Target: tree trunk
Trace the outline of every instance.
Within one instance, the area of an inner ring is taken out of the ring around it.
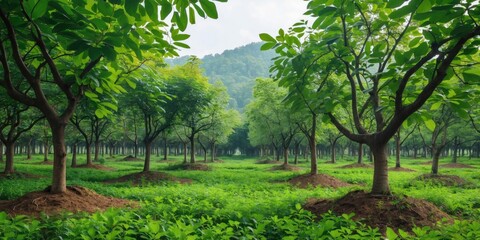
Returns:
[[[183,146],[184,163],[186,164],[187,162],[187,145],[184,141]]]
[[[331,163],[336,163],[336,144],[338,139],[335,139],[331,144]]]
[[[31,149],[32,138],[28,139],[27,148],[27,160],[31,160],[32,155],[31,152],[32,147]]]
[[[288,158],[289,152],[288,147],[284,147],[283,151],[284,155],[283,153],[284,157],[284,165],[288,165]]]
[[[370,148],[373,155],[374,167],[374,173],[373,184],[371,193],[377,195],[386,195],[390,194],[390,191],[388,177],[388,154],[387,143],[374,143]]]
[[[6,160],[5,165],[4,174],[13,174],[14,172],[14,146],[15,148],[13,141],[12,143],[8,143],[8,141],[5,145],[5,150]]]
[[[77,167],[77,143],[74,143],[72,147],[72,158],[71,167]]]
[[[164,154],[163,159],[164,160],[166,161],[168,158],[168,151],[167,140],[165,137],[164,141],[164,145],[163,147],[164,149],[163,156]]]
[[[363,162],[363,145],[364,144],[360,143],[358,145],[358,158],[357,162],[358,164],[362,164]]]
[[[314,123],[312,128],[312,132],[310,136],[309,135],[309,139],[311,162],[311,169],[310,173],[311,175],[315,175],[318,174],[317,160],[316,141],[315,134],[316,122],[316,118],[314,118]]]
[[[95,141],[94,146],[94,161],[97,162],[99,161],[99,155],[100,147],[100,143],[99,141]]]
[[[193,136],[191,139],[190,137],[190,163],[194,164],[196,162],[195,155],[195,140]]]
[[[47,162],[48,160],[49,148],[48,141],[44,143],[44,162]]]
[[[217,144],[213,143],[211,145],[211,162],[214,162],[216,157],[216,145]]]
[[[87,163],[85,163],[89,166],[93,164],[92,162],[91,153],[91,145],[90,143],[86,143],[85,148],[86,146],[86,153]]]
[[[456,136],[455,135],[453,146],[453,152],[452,161],[453,163],[457,163],[458,161],[458,145],[459,145],[458,141],[458,137]]]
[[[400,129],[399,129],[394,137],[396,149],[395,156],[396,154],[396,163],[395,167],[398,168],[402,167],[401,166],[400,159],[400,143],[401,139],[400,138]]]
[[[4,159],[3,154],[4,156],[3,150],[4,152],[4,147],[2,142],[0,142],[0,162],[3,162],[3,157]]]
[[[151,152],[151,146],[152,142],[150,141],[145,141],[145,158],[143,172],[147,172],[150,171]]]
[[[66,192],[66,159],[67,153],[66,155],[65,140],[65,130],[66,124],[55,122],[51,122],[49,121],[52,132],[52,137],[54,153],[53,173],[52,180],[52,184],[50,192],[55,194],[56,193],[62,193]]]
[[[294,164],[297,165],[298,163],[298,157],[300,149],[300,143],[296,143],[295,145],[295,149],[294,152],[295,150],[294,157]]]
[[[439,160],[441,153],[442,152],[440,148],[432,147],[432,166],[431,173],[435,175],[439,174],[438,173],[439,165]]]

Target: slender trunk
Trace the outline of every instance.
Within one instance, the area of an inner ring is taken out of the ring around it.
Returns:
[[[396,163],[395,167],[398,168],[402,167],[401,166],[400,159],[400,149],[401,145],[400,147],[401,142],[400,144],[401,139],[400,138],[400,128],[397,132],[396,136],[394,137],[395,141],[396,149]]]
[[[49,147],[48,142],[47,140],[44,144],[44,162],[47,162],[48,161]]]
[[[336,163],[336,145],[338,138],[336,138],[331,144],[331,163]]]
[[[358,158],[357,162],[358,164],[362,164],[363,162],[363,145],[364,144],[360,143],[358,145]]]
[[[66,124],[55,122],[49,122],[52,131],[52,135],[54,154],[53,172],[52,181],[52,185],[50,191],[52,193],[62,193],[66,192],[66,159],[67,153],[66,155],[65,140],[65,130]]]
[[[432,166],[431,173],[435,175],[439,174],[438,173],[439,167],[439,160],[441,153],[442,152],[440,148],[434,147],[432,147]]]
[[[138,150],[139,152],[138,148],[138,144],[136,140],[134,143],[134,158],[137,158],[138,154]]]
[[[4,155],[3,150],[4,152],[4,146],[2,142],[0,142],[0,162],[3,162],[4,158],[3,160],[4,156],[2,155]]]
[[[150,141],[145,141],[145,158],[143,172],[147,172],[150,171],[151,152],[151,146],[152,142]]]
[[[186,164],[187,162],[187,145],[184,141],[183,146],[184,163]]]
[[[72,158],[71,167],[77,167],[77,143],[74,143],[72,147]]]
[[[99,155],[100,147],[100,143],[99,141],[95,141],[94,146],[94,161],[97,162],[99,161]]]
[[[195,157],[195,141],[194,137],[191,137],[190,140],[190,147],[191,145],[190,154],[190,163],[192,163],[192,164],[196,162]]]
[[[288,147],[284,147],[283,151],[284,153],[284,165],[288,165],[288,156],[289,152]]]
[[[311,175],[315,175],[318,174],[317,160],[316,139],[316,115],[313,115],[313,123],[311,132],[309,138],[310,152],[311,158],[311,169],[310,173]]]
[[[372,152],[374,160],[374,176],[372,189],[371,193],[377,195],[383,195],[390,194],[390,191],[388,177],[388,151],[386,143],[374,143],[370,148]]]
[[[204,162],[207,163],[207,152],[208,152],[206,148],[203,148],[204,152]]]
[[[458,145],[459,145],[458,141],[458,137],[456,136],[454,139],[453,148],[453,152],[452,161],[453,163],[457,163],[458,161]]]
[[[163,156],[164,154],[163,159],[164,160],[166,161],[168,158],[168,151],[167,140],[165,137],[164,141],[164,145],[163,146],[164,149]]]
[[[299,152],[300,148],[299,150],[300,144],[298,143],[295,144],[295,148],[294,152],[295,150],[294,157],[294,164],[297,165],[298,163],[298,158]]]
[[[92,162],[91,153],[91,143],[86,143],[86,153],[87,163],[85,164],[89,165],[89,166],[93,164]]]
[[[14,172],[14,149],[15,145],[12,141],[12,143],[7,142],[5,145],[5,151],[6,159],[4,173],[7,174],[13,174]]]
[[[31,160],[32,155],[31,152],[31,146],[32,140],[31,137],[28,141],[27,146],[27,160]]]
[[[215,143],[212,143],[211,146],[211,162],[214,162],[215,161],[216,153],[216,147]]]

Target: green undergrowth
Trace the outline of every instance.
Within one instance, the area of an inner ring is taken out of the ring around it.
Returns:
[[[163,162],[154,158],[152,162],[152,171],[161,171],[177,177],[192,179],[192,184],[182,184],[167,182],[156,184],[144,183],[140,186],[133,186],[129,183],[104,184],[103,181],[142,171],[142,162],[122,162],[120,155],[114,159],[105,158],[104,165],[116,169],[112,171],[102,171],[93,169],[67,168],[68,184],[84,186],[104,195],[140,201],[140,207],[136,209],[111,209],[103,213],[87,214],[66,214],[59,216],[34,219],[22,216],[11,218],[0,212],[0,239],[51,239],[53,235],[58,239],[383,239],[378,230],[351,219],[352,215],[336,216],[330,213],[316,220],[312,214],[302,209],[301,205],[309,198],[338,198],[355,189],[370,189],[374,169],[342,169],[337,167],[352,163],[351,161],[340,161],[336,164],[323,164],[324,160],[319,160],[319,171],[356,185],[352,187],[336,189],[325,188],[307,189],[299,189],[286,184],[286,180],[309,171],[309,163],[303,160],[298,166],[303,169],[299,172],[271,171],[272,164],[255,164],[255,159],[222,158],[223,163],[208,163],[212,171],[200,171],[168,170],[170,165],[182,163],[181,157],[171,157],[175,161]],[[479,178],[480,164],[478,160],[462,160],[478,168],[472,169],[439,169],[442,173],[460,176],[473,184],[471,188],[447,187],[414,181],[417,177],[429,171],[429,166],[418,164],[421,160],[406,159],[402,167],[411,168],[416,172],[390,172],[390,184],[394,193],[428,200],[456,217],[457,221],[453,224],[444,224],[437,228],[419,227],[410,232],[387,230],[386,237],[390,239],[478,239],[480,235],[480,203]],[[43,176],[36,179],[0,179],[0,199],[5,200],[14,199],[28,192],[41,190],[50,184],[51,166],[32,164],[41,160],[20,160],[15,163],[17,171]],[[79,158],[80,163],[85,159]]]

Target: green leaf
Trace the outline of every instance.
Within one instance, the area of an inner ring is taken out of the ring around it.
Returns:
[[[153,0],[145,0],[145,9],[149,17],[152,21],[158,21],[158,8],[157,1]]]
[[[140,5],[140,0],[126,0],[125,3],[125,11],[131,16],[135,16],[138,8],[139,3]]]
[[[436,124],[432,119],[427,119],[429,120],[425,120],[425,124],[428,129],[433,132],[435,130]]]
[[[398,236],[395,232],[395,231],[388,227],[387,226],[386,235],[387,239],[392,240],[394,240],[398,238]]]
[[[173,44],[180,47],[187,49],[191,48],[190,47],[190,46],[184,43],[180,42],[174,42]]]
[[[47,11],[49,0],[27,0],[23,2],[23,4],[27,13],[31,16],[32,19],[36,19],[42,17]]]
[[[388,8],[396,8],[400,6],[404,3],[404,1],[396,0],[389,0],[386,6]]]
[[[163,20],[171,13],[173,8],[172,4],[168,1],[166,0],[164,0],[160,2],[161,7],[160,14],[161,20]]]
[[[269,50],[275,47],[276,45],[276,43],[272,42],[268,42],[264,44],[263,44],[260,49],[263,51]]]
[[[182,41],[187,39],[191,36],[187,34],[178,34],[173,36],[172,35],[172,39],[175,41]]]
[[[208,17],[215,19],[219,18],[218,17],[218,13],[215,4],[207,0],[200,0],[200,4]]]
[[[275,43],[277,42],[276,39],[269,35],[270,34],[264,33],[260,33],[262,34],[259,34],[260,39],[266,42],[275,42]]]

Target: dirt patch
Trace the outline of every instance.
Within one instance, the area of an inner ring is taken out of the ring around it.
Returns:
[[[99,170],[106,171],[112,171],[116,170],[116,169],[102,165],[98,164],[81,164],[83,165],[79,165],[74,168],[86,168]]]
[[[350,164],[338,167],[338,168],[343,169],[361,168],[372,168],[374,167],[370,164],[360,163],[352,163],[354,164]]]
[[[67,192],[60,194],[53,194],[49,193],[50,187],[42,191],[31,192],[15,200],[9,201],[4,201],[0,202],[0,211],[4,211],[13,216],[23,214],[38,217],[43,212],[48,215],[53,215],[64,212],[71,212],[75,213],[80,212],[91,212],[102,211],[112,207],[124,207],[129,206],[134,207],[138,206],[135,202],[123,199],[108,197],[100,195],[93,191],[82,187],[74,186],[67,187]]]
[[[469,168],[471,169],[476,167],[467,164],[457,163],[449,163],[447,164],[442,164],[441,167],[452,168]]]
[[[399,167],[393,167],[388,169],[389,171],[402,172],[415,172],[415,170],[407,168]]]
[[[295,166],[293,166],[289,164],[284,164],[280,165],[274,166],[269,170],[274,171],[298,171],[302,170],[302,168]]]
[[[309,186],[314,187],[326,187],[335,188],[351,186],[351,184],[345,182],[334,177],[324,174],[318,174],[314,175],[310,174],[304,174],[295,177],[287,181],[291,184],[300,188],[308,188]]]
[[[32,174],[20,172],[15,172],[11,174],[0,173],[0,179],[37,179],[44,178],[44,176]]]
[[[119,160],[120,161],[143,161],[142,159],[134,157],[135,156],[130,155],[128,156],[127,156]]]
[[[183,184],[192,182],[192,180],[188,179],[178,178],[173,176],[166,173],[150,171],[146,172],[143,172],[135,173],[123,176],[119,178],[107,180],[103,182],[108,183],[117,183],[132,182],[133,185],[141,185],[147,183],[158,183],[167,181],[172,182],[177,182]]]
[[[425,181],[430,182],[436,185],[447,186],[467,186],[471,185],[471,183],[464,179],[458,176],[452,175],[429,174],[428,174],[423,174],[415,179],[415,180],[420,181]]]
[[[439,221],[445,219],[452,221],[450,216],[431,203],[424,200],[411,198],[404,196],[375,196],[360,190],[351,192],[339,199],[333,200],[309,199],[303,207],[307,210],[318,216],[330,210],[339,215],[344,214],[355,213],[354,220],[360,220],[366,224],[373,227],[378,227],[384,234],[388,226],[396,230],[400,229],[408,231],[411,231],[414,226],[433,226]]]
[[[418,164],[423,165],[432,165],[433,162],[432,161],[428,161],[426,162],[421,162]]]

